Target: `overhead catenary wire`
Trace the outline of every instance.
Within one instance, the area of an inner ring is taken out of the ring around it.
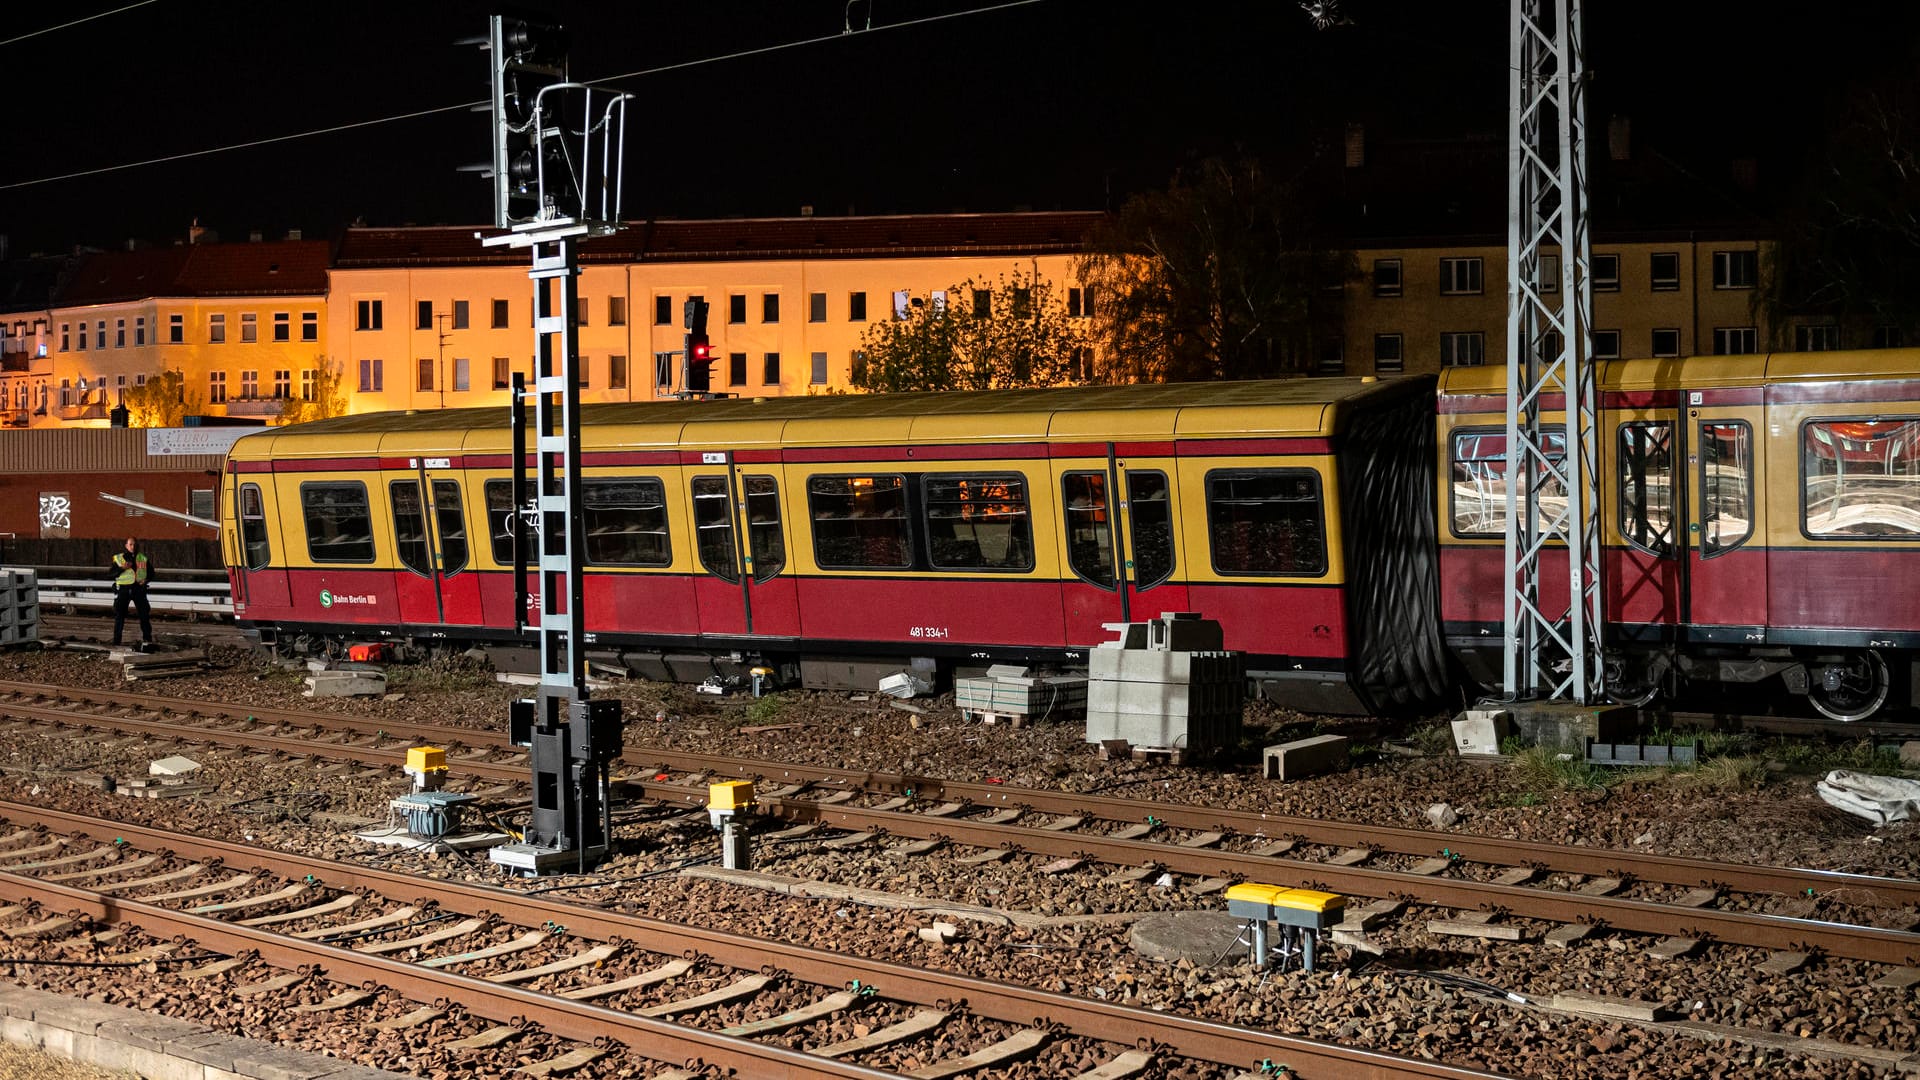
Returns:
[[[328,126],[118,164],[0,184],[0,192],[220,154],[447,113],[471,111],[490,102],[479,100]],[[1045,0],[1005,0],[988,6],[929,16],[860,30],[852,33],[838,32],[637,70],[581,82],[590,87],[815,45],[892,30],[897,30],[1037,4]]]
[[[0,46],[13,44],[46,34],[135,9],[157,2],[157,0],[138,0],[136,2],[117,8],[72,20],[63,23],[0,40]]]

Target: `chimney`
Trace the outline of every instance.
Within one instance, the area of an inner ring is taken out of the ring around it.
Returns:
[[[1757,187],[1757,160],[1752,157],[1737,157],[1730,161],[1730,172],[1732,181],[1743,190],[1752,191]]]
[[[1626,161],[1631,159],[1631,126],[1630,117],[1618,115],[1609,117],[1607,128],[1608,151],[1612,161]]]
[[[208,230],[199,225],[197,218],[191,223],[188,233],[188,244],[198,244],[206,234]]]
[[[263,232],[258,229],[252,229],[249,234],[249,242],[254,243],[260,243],[263,239]]]
[[[292,228],[287,231],[286,238],[289,241],[299,241],[303,239],[303,233],[301,229],[297,228]]]
[[[1347,123],[1345,131],[1344,145],[1345,153],[1345,167],[1350,168],[1359,168],[1365,165],[1365,131],[1363,123]]]

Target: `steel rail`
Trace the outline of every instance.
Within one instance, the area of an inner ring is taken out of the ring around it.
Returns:
[[[1505,912],[1544,920],[1896,964],[1920,964],[1920,933],[1793,917],[1663,904],[1657,902],[1335,864],[1016,826],[769,796],[760,798],[762,810],[785,821],[834,825],[847,829],[1037,853],[1054,857],[1077,856],[1122,866],[1149,865],[1200,876],[1236,876],[1246,880],[1458,908]],[[376,758],[398,765],[404,752],[351,744],[320,742],[215,729],[193,729],[229,745],[367,763]],[[704,805],[708,792],[681,784],[626,778],[615,782],[656,802]],[[178,726],[126,717],[86,716],[87,723],[158,734],[177,734]],[[526,779],[524,766],[466,762],[460,766],[468,774],[512,782]],[[75,718],[70,712],[15,704],[12,708],[70,724]]]
[[[0,818],[16,823],[29,822],[109,843],[116,839],[198,861],[221,859],[226,866],[256,868],[288,878],[312,877],[329,888],[364,889],[386,897],[426,895],[444,909],[472,915],[493,915],[518,926],[562,925],[571,933],[601,940],[620,939],[652,953],[702,956],[732,967],[753,970],[773,969],[810,984],[838,987],[856,979],[890,999],[925,1005],[964,1006],[974,1014],[1009,1023],[1061,1027],[1076,1034],[1126,1045],[1156,1047],[1173,1054],[1232,1067],[1251,1068],[1263,1061],[1283,1062],[1302,1078],[1327,1077],[1337,1080],[1385,1080],[1390,1077],[1430,1077],[1445,1080],[1484,1080],[1501,1074],[1289,1036],[901,964],[738,935],[551,900],[519,890],[459,883],[330,861],[9,802],[0,802]],[[30,878],[35,888],[53,888]]]
[[[468,1012],[501,1023],[533,1022],[542,1030],[578,1042],[616,1041],[655,1061],[718,1066],[751,1078],[883,1080],[900,1074],[853,1065],[778,1046],[645,1017],[339,947],[316,943],[11,873],[0,871],[0,897],[11,902],[37,901],[44,908],[84,914],[103,923],[132,923],[161,939],[182,938],[229,957],[253,952],[272,967],[307,970],[350,985],[378,983],[413,1001],[457,1000]]]
[[[1719,863],[1707,860],[1340,821],[942,779],[911,775],[782,763],[643,747],[628,749],[621,763],[730,777],[904,793],[989,807],[1011,807],[1062,815],[1092,814],[1116,821],[1139,822],[1144,812],[1171,827],[1422,856],[1437,856],[1442,848],[1466,861],[1741,892],[1787,895],[1842,892],[1858,903],[1920,907],[1920,881],[1815,869]],[[375,720],[278,709],[243,709],[155,696],[0,681],[0,691],[72,698],[82,696],[116,706],[154,709],[156,702],[194,714],[304,727],[336,726],[364,734],[394,735],[397,730],[414,732],[436,741],[506,749],[512,747],[504,735],[488,730],[430,725],[397,726]]]

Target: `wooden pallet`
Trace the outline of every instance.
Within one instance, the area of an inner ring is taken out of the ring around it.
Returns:
[[[1103,740],[1100,744],[1100,758],[1105,761],[1128,757],[1137,761],[1156,761],[1171,765],[1185,765],[1194,754],[1186,748],[1133,746],[1124,740]]]

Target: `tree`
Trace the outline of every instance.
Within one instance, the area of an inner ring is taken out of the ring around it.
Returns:
[[[283,401],[280,420],[284,425],[344,415],[346,411],[346,393],[340,366],[317,356],[312,398],[289,397]]]
[[[1015,272],[991,282],[964,281],[930,297],[914,300],[900,317],[873,322],[865,332],[850,382],[855,389],[873,392],[971,390],[1058,385],[1084,373],[1076,369],[1085,357],[1086,338],[1058,301],[1048,280]]]
[[[1268,377],[1315,368],[1326,349],[1338,347],[1343,325],[1341,287],[1358,275],[1356,256],[1322,240],[1302,185],[1275,181],[1257,162],[1209,159],[1176,176],[1168,190],[1131,197],[1114,220],[1091,235],[1077,274],[1096,299],[1092,331],[1116,381],[1174,381]]]
[[[1846,105],[1826,131],[1824,145],[1805,172],[1802,191],[1788,203],[1776,244],[1766,261],[1756,302],[1777,341],[1783,338],[1795,315],[1833,318],[1844,326],[1891,326],[1911,335],[1920,325],[1920,296],[1913,283],[1920,280],[1920,93],[1908,78],[1848,88]]]
[[[184,373],[178,368],[166,368],[154,377],[125,391],[122,400],[128,410],[128,425],[133,428],[176,427],[183,425],[185,416],[199,408],[199,395],[188,396]]]

